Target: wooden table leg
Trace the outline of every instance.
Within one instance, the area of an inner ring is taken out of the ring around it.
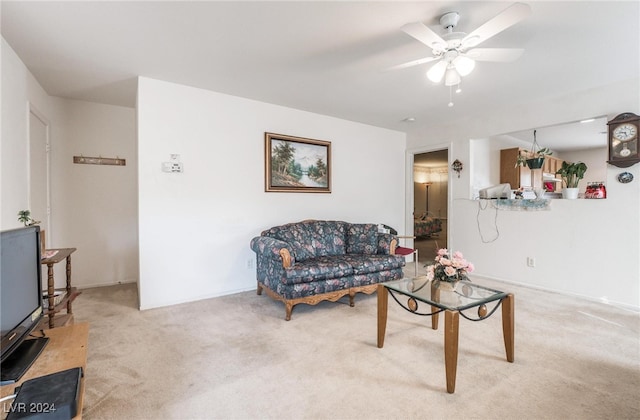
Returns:
[[[54,270],[53,263],[47,265],[47,283],[48,305],[47,312],[48,316],[49,328],[54,328],[54,317],[55,299],[54,295],[55,293],[54,274]]]
[[[377,347],[382,348],[384,344],[384,340],[385,336],[387,319],[388,299],[388,290],[383,284],[378,284],[377,291],[378,316],[377,325]]]
[[[510,362],[514,362],[514,343],[515,339],[514,332],[514,294],[508,294],[507,297],[502,300],[502,314],[503,334],[507,359]]]
[[[438,329],[439,317],[438,308],[434,306],[431,306],[432,313],[433,315],[431,316],[432,324],[432,328],[433,330],[437,330]]]
[[[439,313],[440,309],[435,306],[431,306],[431,313],[434,315],[431,315],[432,325],[432,330],[437,330],[439,321]],[[440,292],[439,288],[435,287],[435,282],[432,282],[431,287],[431,296],[434,301],[439,302]]]
[[[459,312],[455,311],[445,310],[445,321],[444,344],[447,391],[449,393],[455,393],[456,372],[457,368],[458,345],[459,325]]]

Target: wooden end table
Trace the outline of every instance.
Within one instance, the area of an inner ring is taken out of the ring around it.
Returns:
[[[46,250],[46,254],[53,254],[49,257],[42,258],[41,264],[47,265],[47,301],[48,305],[45,313],[48,317],[48,324],[49,328],[65,325],[72,321],[72,302],[80,293],[76,288],[71,286],[71,254],[76,251],[76,248],[63,248],[59,249],[54,249]],[[66,284],[64,289],[55,289],[54,274],[54,265],[66,259]],[[56,305],[55,298],[55,290],[65,291],[62,299]],[[66,314],[55,320],[55,314],[66,308]]]

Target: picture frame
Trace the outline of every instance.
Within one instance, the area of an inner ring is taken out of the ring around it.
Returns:
[[[296,192],[331,193],[331,142],[280,134],[265,132],[265,192]]]

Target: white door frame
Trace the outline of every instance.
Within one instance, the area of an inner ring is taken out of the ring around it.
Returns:
[[[32,164],[30,148],[31,148],[31,117],[32,115],[42,122],[45,127],[46,167],[46,184],[45,188],[46,192],[46,214],[44,217],[47,229],[45,240],[48,244],[52,243],[51,205],[51,166],[50,157],[51,151],[50,128],[50,122],[31,102],[27,102],[27,135],[28,141],[27,146],[29,159],[27,163],[28,165],[27,171],[28,183],[28,207],[30,210],[32,205],[31,200],[32,187],[31,182],[31,168]]]
[[[452,211],[452,197],[451,176],[452,172],[451,167],[451,157],[453,153],[453,143],[440,143],[407,149],[406,154],[406,185],[405,196],[407,197],[405,207],[405,231],[410,236],[414,235],[413,210],[415,202],[414,191],[414,155],[444,150],[448,151],[448,176],[447,199],[447,246],[451,249],[451,242],[450,228],[453,222],[451,217]]]

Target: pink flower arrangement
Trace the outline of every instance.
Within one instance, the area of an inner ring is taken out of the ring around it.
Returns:
[[[435,264],[426,266],[427,268],[427,280],[437,280],[447,282],[456,282],[462,280],[469,280],[467,274],[474,271],[474,265],[466,260],[461,252],[458,251],[451,253],[446,249],[439,249],[434,260]]]

